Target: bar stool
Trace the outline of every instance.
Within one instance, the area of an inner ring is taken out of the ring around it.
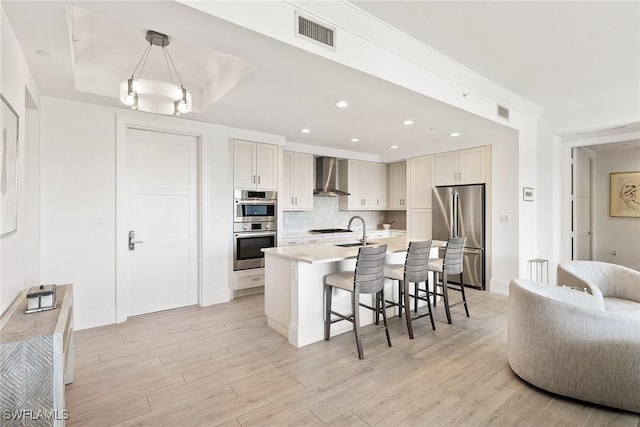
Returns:
[[[402,308],[404,307],[407,328],[410,339],[414,339],[412,325],[412,321],[426,316],[430,317],[433,330],[435,330],[435,325],[428,295],[426,298],[418,296],[419,283],[427,282],[428,278],[428,260],[432,241],[410,242],[404,264],[385,264],[384,269],[384,276],[389,279],[398,281],[399,302],[385,300],[384,307],[397,306],[399,310],[399,316],[402,317]],[[411,318],[410,297],[414,298],[417,313],[417,303],[418,299],[425,300],[427,303],[428,312]],[[409,294],[409,283],[414,283],[414,295]]]
[[[427,295],[434,295],[434,308],[436,304],[436,296],[442,296],[444,300],[444,305],[448,323],[452,324],[450,308],[460,304],[464,305],[465,311],[468,318],[469,314],[464,288],[463,275],[463,259],[466,236],[462,237],[455,237],[449,238],[445,252],[444,259],[438,258],[430,259],[428,266],[429,270],[441,275],[442,281],[440,285],[434,274],[434,284],[433,293],[429,292],[429,287],[427,283]],[[453,290],[461,292],[462,296],[462,300],[453,304],[449,304],[448,290]],[[448,275],[460,274],[460,284],[453,283],[449,283]],[[438,285],[442,287],[442,293],[437,292]]]
[[[387,322],[386,313],[379,302],[384,300],[384,278],[383,269],[387,246],[387,244],[374,247],[360,247],[354,272],[350,271],[331,274],[325,276],[324,284],[325,304],[325,340],[329,341],[331,324],[344,320],[352,322],[355,335],[359,359],[364,359],[360,330],[359,307],[365,307],[378,313],[382,311],[386,336],[389,347],[392,347]],[[331,310],[333,287],[351,292],[352,304],[352,312],[349,316]],[[359,302],[360,294],[376,294],[376,308]],[[338,316],[338,319],[332,319],[332,315]]]

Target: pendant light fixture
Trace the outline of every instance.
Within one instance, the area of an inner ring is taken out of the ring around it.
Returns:
[[[130,78],[120,83],[120,100],[126,105],[135,110],[166,115],[179,115],[189,112],[192,106],[191,94],[185,88],[167,48],[169,40],[167,35],[150,30],[148,30],[145,38],[149,43],[132,73]],[[165,82],[141,78],[148,57],[153,46],[160,46],[169,72],[170,82]],[[174,74],[180,84],[174,84]]]

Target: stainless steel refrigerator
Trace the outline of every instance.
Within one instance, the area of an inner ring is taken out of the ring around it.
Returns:
[[[432,239],[446,241],[450,237],[467,237],[464,256],[463,279],[465,285],[480,289],[485,289],[485,187],[483,183],[476,185],[442,186],[433,188],[432,209]],[[460,280],[454,276],[451,281]]]

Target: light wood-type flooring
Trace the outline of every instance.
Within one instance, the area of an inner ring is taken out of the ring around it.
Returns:
[[[393,348],[387,347],[383,331],[372,325],[363,328],[365,360],[358,360],[353,333],[345,333],[332,339],[297,349],[265,324],[262,294],[240,298],[228,303],[204,308],[191,307],[132,318],[121,324],[76,332],[75,380],[65,391],[71,426],[323,426],[485,426],[621,426],[640,427],[640,415],[601,407],[556,396],[530,386],[512,373],[506,359],[508,297],[477,291],[469,291],[470,318],[466,318],[461,305],[453,309],[453,325],[446,324],[442,305],[436,308],[436,332],[432,331],[427,317],[414,322],[415,340],[408,340],[405,323],[395,316],[390,322]]]

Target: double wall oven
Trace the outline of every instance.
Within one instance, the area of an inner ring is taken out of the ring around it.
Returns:
[[[277,227],[276,223],[277,207],[277,191],[234,190],[234,260],[233,265],[234,271],[264,267],[264,254],[261,250],[265,248],[275,247],[277,243]]]

